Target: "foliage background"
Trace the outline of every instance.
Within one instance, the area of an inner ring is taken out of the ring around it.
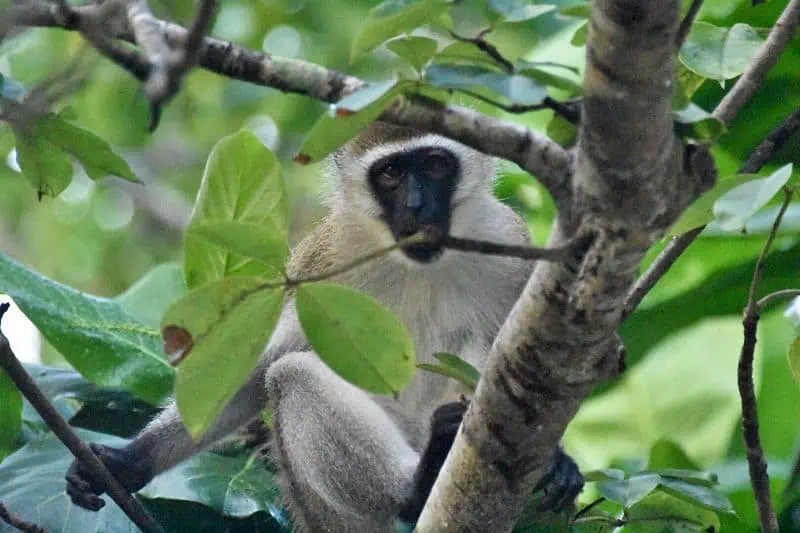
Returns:
[[[82,87],[64,102],[75,110],[77,124],[111,142],[146,183],[145,188],[114,179],[92,182],[77,165],[72,185],[58,197],[38,200],[34,190],[15,168],[11,129],[0,124],[0,250],[48,277],[87,292],[111,297],[119,294],[156,265],[181,259],[181,222],[187,219],[209,150],[218,139],[245,126],[281,157],[291,204],[291,236],[295,243],[323,213],[323,165],[304,167],[290,161],[311,125],[325,112],[324,104],[194,70],[180,93],[166,109],[157,132],[147,134],[148,108],[137,81],[84,46],[78,34],[53,30],[31,30],[6,40],[0,47],[0,72],[30,87],[67,64],[77,54],[84,54],[92,63]],[[648,461],[653,445],[663,438],[676,442],[694,463],[720,473],[723,488],[732,498],[745,530],[755,523],[755,511],[748,485],[739,422],[735,371],[741,339],[740,316],[755,261],[776,211],[768,208],[752,220],[746,236],[711,228],[689,249],[625,325],[622,332],[628,351],[628,372],[585,404],[564,441],[584,469],[617,465],[634,470]],[[301,58],[377,81],[399,71],[411,75],[410,69],[384,48],[348,64],[350,45],[358,24],[375,2],[360,0],[227,0],[223,2],[211,35],[279,55]],[[788,521],[790,507],[780,500],[800,443],[800,392],[786,365],[786,350],[797,330],[781,305],[763,315],[757,354],[762,441],[771,464],[775,496]],[[800,103],[800,39],[795,39],[752,102],[744,109],[712,151],[724,177],[733,174],[752,148]],[[582,50],[569,43],[581,21],[549,14],[524,23],[503,26],[490,38],[506,55],[582,66]],[[527,216],[537,243],[545,243],[554,207],[542,188],[514,166],[506,163],[496,193]],[[800,205],[796,201],[790,208],[766,270],[764,292],[797,285],[800,269]],[[775,0],[754,8],[743,0],[707,0],[699,19],[725,27],[741,21],[758,28],[769,28],[787,2]],[[190,22],[194,3],[184,0],[152,1],[157,15],[184,23]],[[764,170],[764,174],[791,161],[800,170],[800,137],[794,136]],[[712,109],[726,89],[707,79],[693,99],[705,109]],[[510,117],[545,132],[552,115],[547,111]],[[44,361],[59,364],[58,352],[44,345]],[[467,2],[461,3],[462,17],[479,26]],[[498,109],[469,101],[483,112],[500,116]]]

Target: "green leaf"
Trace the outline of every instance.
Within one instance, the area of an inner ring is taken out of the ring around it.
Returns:
[[[759,176],[751,174],[746,174],[718,180],[714,187],[709,191],[705,193],[687,208],[681,216],[666,233],[666,238],[681,235],[693,229],[701,227],[708,224],[715,218],[713,208],[715,202],[729,191],[741,185],[761,178]]]
[[[50,114],[41,117],[34,126],[34,135],[42,137],[65,152],[77,159],[84,168],[91,179],[98,180],[110,175],[136,182],[141,182],[134,174],[125,160],[114,152],[106,141],[89,131],[73,125],[63,120],[58,116]]]
[[[716,513],[661,492],[656,492],[626,511],[626,517],[628,524],[616,530],[620,533],[688,533],[715,532],[720,531],[720,522]]]
[[[626,474],[622,470],[611,468],[606,469],[601,469],[584,472],[583,476],[586,482],[613,481],[624,480]]]
[[[160,327],[162,315],[173,302],[186,294],[187,290],[182,268],[178,265],[173,263],[166,263],[157,266],[150,270],[123,293],[114,299],[127,314],[150,327],[156,328]]]
[[[753,180],[738,186],[725,194],[714,203],[713,212],[722,229],[732,231],[742,230],[747,220],[776,195],[788,181],[792,173],[792,164],[790,163],[773,172],[770,176],[762,179]]]
[[[787,356],[790,369],[795,380],[800,384],[800,337],[797,337],[789,347]]]
[[[179,362],[175,388],[176,402],[184,423],[194,438],[199,438],[211,425],[254,370],[270,338],[283,306],[285,290],[280,284],[270,285],[263,278],[234,276],[216,281],[190,291],[187,296],[174,303],[164,315],[162,329],[168,354]]]
[[[627,479],[621,480],[610,480],[599,482],[597,487],[601,494],[610,500],[615,501],[621,504],[627,509],[643,499],[657,488],[662,481],[661,477],[655,474],[637,474]]]
[[[6,373],[0,368],[0,461],[16,449],[19,436],[22,426],[22,401],[21,394]]]
[[[9,510],[47,530],[65,533],[132,533],[137,530],[118,506],[109,498],[105,496],[106,505],[98,512],[87,511],[76,506],[71,502],[64,489],[64,475],[74,458],[59,440],[51,435],[26,445],[0,463],[0,500]],[[78,431],[80,438],[120,447],[126,443],[123,439],[82,431]],[[0,532],[9,533],[16,531],[0,521]]]
[[[281,506],[281,497],[275,476],[266,469],[262,459],[256,454],[249,456],[243,454],[231,457],[202,452],[154,479],[139,494],[150,499],[165,499],[195,502],[211,508],[228,517],[245,518],[259,512],[267,512],[283,522],[284,518]]]
[[[671,469],[681,469],[681,471],[697,471],[699,467],[686,453],[680,445],[666,438],[661,438],[654,444],[650,450],[648,465],[649,470],[657,471],[657,473]]]
[[[474,391],[480,378],[480,373],[473,366],[456,355],[442,352],[438,352],[433,354],[435,358],[439,360],[441,364],[431,364],[421,363],[417,364],[417,368],[442,375],[456,380],[466,385],[469,389]]]
[[[532,19],[555,9],[557,6],[550,4],[537,4],[532,0],[489,0],[489,4],[490,8],[501,15],[506,22],[518,22]]]
[[[314,125],[295,159],[298,163],[305,164],[319,161],[343,145],[371,123],[377,119],[407,84],[400,83],[395,80],[383,82],[369,85],[340,101],[334,108],[334,116],[324,116]]]
[[[700,107],[693,103],[689,102],[687,106],[681,109],[673,110],[672,114],[673,118],[676,123],[676,130],[679,135],[686,139],[698,142],[708,143],[716,141],[725,131],[725,126],[721,121]]]
[[[588,37],[588,30],[589,24],[586,22],[579,26],[575,31],[570,41],[570,45],[577,47],[581,47],[585,45]]]
[[[445,12],[451,4],[451,0],[385,0],[370,11],[365,21],[360,25],[351,49],[350,62],[354,61],[361,55],[373,49],[388,40],[401,34],[409,32],[419,26],[429,23]]]
[[[437,47],[437,43],[434,39],[412,36],[408,37],[395,39],[387,43],[387,48],[411,65],[417,72],[421,72],[423,68],[430,58],[435,54]]]
[[[73,172],[72,165],[67,155],[57,147],[39,135],[28,133],[14,126],[13,130],[16,142],[17,160],[23,174],[31,183],[35,187],[40,198],[45,195],[54,197],[61,193],[70,183]]]
[[[701,21],[693,24],[691,31],[681,49],[679,55],[680,61],[691,70],[704,77],[722,81],[733,78],[741,74],[753,58],[763,41],[755,29],[746,24],[736,24],[731,28],[718,27],[706,22]]]
[[[191,289],[231,275],[274,277],[276,261],[264,262],[263,257],[279,258],[288,247],[287,240],[288,210],[285,186],[277,158],[252,132],[242,130],[233,135],[222,139],[214,146],[209,156],[195,204],[195,208],[186,231],[184,258],[184,269],[187,285]],[[240,234],[228,235],[223,229],[245,232],[253,226],[261,226],[258,237]],[[233,244],[259,254],[259,259],[233,251],[227,247]],[[255,246],[257,238],[264,238],[263,248]],[[208,239],[210,233],[217,238],[212,244]],[[238,226],[233,222],[247,225]]]
[[[579,18],[589,18],[591,14],[591,6],[589,2],[583,1],[584,2],[579,2],[560,8],[559,13],[560,15]]]
[[[487,54],[472,43],[458,41],[449,45],[433,56],[432,61],[433,63],[477,65],[491,69],[499,68],[498,63]]]
[[[427,68],[425,75],[425,80],[432,85],[440,88],[481,92],[484,88],[501,95],[512,104],[523,105],[533,105],[540,104],[547,95],[546,87],[531,77],[519,74],[509,74],[491,71],[478,66],[458,65],[441,65],[437,64]]]
[[[192,235],[204,239],[209,243],[228,250],[235,254],[258,260],[270,266],[277,273],[283,269],[288,259],[289,251],[285,230],[274,226],[271,220],[267,219],[258,224],[249,222],[231,221],[221,221],[195,224],[192,229]]]
[[[673,479],[685,482],[690,484],[711,487],[719,483],[719,477],[714,473],[695,470],[689,470],[673,468],[663,468],[665,469],[648,470],[651,472],[659,475],[666,479]]]
[[[318,355],[336,372],[344,378],[367,391],[382,394],[396,393],[408,383],[415,371],[415,356],[414,341],[405,325],[387,308],[370,296],[346,287],[330,283],[301,284],[297,289],[296,302],[298,317],[305,333]]]
[[[164,357],[159,331],[142,323],[128,315],[119,303],[80,292],[28,270],[0,253],[0,292],[11,296],[23,312],[39,329],[42,334],[64,357],[68,362],[90,381],[100,385],[128,390],[154,405],[164,399],[171,389],[174,373]]]
[[[660,489],[669,494],[675,497],[713,511],[724,512],[733,512],[733,508],[731,503],[725,495],[712,489],[708,486],[699,485],[695,483],[691,483],[681,479],[667,478],[662,478],[660,485]]]
[[[532,79],[543,85],[563,90],[568,92],[573,95],[580,94],[582,89],[579,79],[579,74],[577,70],[572,67],[565,65],[542,64],[523,60],[518,60],[515,66],[516,72]],[[571,78],[552,73],[552,68],[558,68],[569,71],[573,76]],[[540,67],[551,67],[551,70],[546,70]]]
[[[549,137],[563,147],[567,147],[572,145],[577,137],[578,132],[577,127],[561,116],[556,113],[548,123],[546,132]]]

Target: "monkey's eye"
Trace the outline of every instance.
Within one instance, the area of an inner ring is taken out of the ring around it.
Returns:
[[[426,174],[429,179],[436,180],[448,179],[453,173],[453,163],[451,158],[442,153],[434,152],[426,157],[424,165]]]
[[[404,172],[399,167],[389,164],[388,164],[384,167],[383,167],[378,175],[378,183],[381,188],[392,189],[400,185],[404,175]]]

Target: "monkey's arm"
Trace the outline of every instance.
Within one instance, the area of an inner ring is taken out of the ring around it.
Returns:
[[[266,400],[264,381],[267,363],[263,360],[247,383],[243,386],[224,410],[210,430],[197,443],[192,439],[182,423],[176,406],[173,402],[126,447],[119,449],[92,443],[91,447],[122,485],[131,492],[137,491],[146,485],[153,477],[174,466],[196,453],[211,446],[258,415],[265,406]],[[67,486],[66,490],[73,503],[87,509],[96,511],[102,508],[106,502],[98,496],[105,491],[105,487],[94,479],[88,470],[76,459],[70,467],[66,476]]]

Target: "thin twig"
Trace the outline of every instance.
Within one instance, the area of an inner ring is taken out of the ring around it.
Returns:
[[[676,35],[676,43],[678,50],[682,46],[689,34],[699,11],[703,4],[703,0],[693,0],[682,22]]]
[[[622,320],[628,317],[638,306],[646,295],[666,273],[674,263],[705,229],[704,225],[672,239],[647,270],[637,281],[627,295],[623,310]],[[756,147],[739,170],[739,174],[753,174],[758,172],[786,142],[792,135],[800,131],[800,107],[786,119]]]
[[[492,28],[483,29],[475,38],[464,37],[459,35],[452,31],[449,33],[453,38],[458,41],[472,44],[485,53],[492,59],[502,68],[508,73],[513,73],[515,69],[513,63],[512,63],[502,55],[496,47],[484,39],[484,36],[491,32]]]
[[[743,316],[744,339],[741,351],[737,375],[742,407],[742,415],[743,435],[747,450],[747,458],[751,483],[755,496],[761,528],[764,533],[779,533],[779,528],[776,515],[771,502],[767,464],[760,441],[758,415],[755,390],[753,379],[753,364],[757,327],[759,319],[759,308],[757,296],[762,279],[766,259],[783,217],[791,202],[793,194],[789,188],[784,188],[785,198],[756,264],[749,293],[748,302]]]
[[[453,89],[453,90],[484,102],[497,108],[512,114],[522,114],[535,111],[549,109],[560,115],[572,124],[578,124],[580,120],[580,99],[568,102],[559,102],[546,95],[540,103],[527,105],[521,104],[504,104],[481,94],[467,89]]]
[[[106,488],[111,497],[134,523],[145,533],[163,533],[162,529],[136,499],[124,489],[90,448],[77,436],[42,392],[14,354],[6,337],[0,331],[0,365],[6,372],[22,394],[34,408],[53,432],[78,460],[82,462],[90,471],[95,479],[99,480]],[[11,304],[3,303],[0,307],[0,321]]]
[[[788,298],[800,297],[800,289],[785,289],[783,290],[779,290],[769,294],[758,300],[757,305],[759,313],[769,306],[773,302]]]
[[[447,236],[442,239],[441,244],[446,248],[463,252],[470,252],[488,255],[499,255],[509,257],[514,257],[529,260],[538,260],[560,262],[565,262],[569,260],[572,253],[576,247],[573,241],[562,247],[554,248],[544,248],[496,243],[494,242]]]
[[[0,501],[0,519],[15,528],[24,533],[48,533],[45,529],[31,522],[25,520],[11,511]]]
[[[585,506],[577,512],[573,518],[573,522],[578,519],[586,515],[590,511],[597,506],[606,501],[606,497],[600,497]]]
[[[783,51],[794,35],[800,21],[800,0],[790,0],[788,4],[772,28],[766,40],[734,86],[725,96],[713,112],[714,117],[729,125],[744,105],[762,85],[767,73],[777,62]]]

